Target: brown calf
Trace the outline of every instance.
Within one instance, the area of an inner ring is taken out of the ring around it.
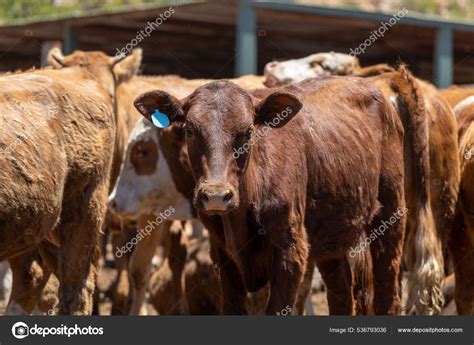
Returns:
[[[172,205],[176,207],[176,211],[173,215],[174,219],[189,219],[194,216],[189,199],[195,186],[184,158],[185,152],[178,153],[180,146],[174,143],[182,136],[180,132],[167,128],[160,130],[153,126],[146,120],[141,117],[131,132],[125,151],[124,159],[117,185],[110,198],[110,207],[115,215],[126,220],[133,218],[141,218],[143,213],[153,213],[157,214],[163,209]],[[150,236],[140,242],[135,249],[141,254],[134,254],[129,258],[128,254],[119,259],[119,281],[115,284],[116,290],[114,301],[114,312],[126,311],[128,287],[129,280],[124,272],[130,267],[130,277],[132,301],[131,313],[138,313],[143,300],[132,296],[144,296],[148,278],[147,274],[151,261],[143,258],[151,258],[154,252],[154,247],[146,243],[154,239]],[[181,98],[187,96],[197,87],[204,84],[210,80],[190,80],[174,76],[162,76],[156,77],[136,76],[119,85],[117,91],[119,118],[134,118],[140,115],[133,106],[133,101],[139,94],[159,88]],[[233,80],[244,88],[253,88],[262,86],[262,77],[248,75]],[[129,240],[131,230],[124,227],[122,233],[122,244],[117,244],[119,247]],[[176,160],[176,155],[182,158]],[[145,252],[151,250],[150,254]]]
[[[441,243],[445,243],[453,221],[459,183],[459,163],[457,155],[457,146],[456,123],[453,113],[449,106],[432,85],[415,78],[407,71],[405,67],[401,67],[398,72],[386,73],[369,79],[379,86],[395,108],[405,128],[404,148],[405,164],[405,194],[407,207],[409,211],[408,216],[406,242],[404,255],[410,275],[408,283],[410,288],[408,306],[415,306],[418,313],[425,314],[439,313],[443,304],[442,285],[444,269]]]
[[[350,59],[348,55],[339,58],[335,61],[329,58],[335,54],[320,53],[301,59],[268,64],[265,70],[266,84],[279,85],[299,81],[302,76],[320,76],[328,73],[365,76],[379,75],[371,79],[380,87],[403,122],[405,130],[404,150],[405,160],[405,194],[409,211],[408,216],[407,241],[405,253],[408,269],[411,273],[409,282],[410,288],[409,307],[414,305],[419,313],[426,314],[439,313],[443,304],[441,285],[443,274],[443,259],[440,248],[440,241],[446,245],[447,234],[452,226],[459,182],[456,129],[454,114],[433,86],[412,77],[403,67],[400,74],[385,64],[359,68],[358,63],[352,68],[340,68],[341,60],[344,67]],[[326,57],[322,61],[324,74],[315,66],[319,65],[321,56]]]
[[[169,116],[175,124],[184,124],[186,144],[196,185],[194,201],[201,219],[210,232],[212,259],[219,269],[222,293],[222,312],[226,314],[245,313],[245,298],[247,291],[255,291],[270,283],[270,294],[266,314],[275,314],[292,307],[308,260],[309,246],[328,289],[328,300],[331,314],[351,314],[355,311],[352,290],[352,276],[346,255],[362,234],[404,208],[402,138],[403,129],[379,89],[369,81],[356,78],[329,78],[322,80],[309,80],[283,88],[247,92],[228,81],[214,82],[201,87],[182,102],[161,90],[140,96],[134,104],[147,119],[157,109]],[[402,215],[384,236],[375,239],[371,246],[374,258],[375,290],[375,312],[381,314],[394,314],[399,311],[398,280],[405,220]],[[341,96],[334,100],[335,93]]]

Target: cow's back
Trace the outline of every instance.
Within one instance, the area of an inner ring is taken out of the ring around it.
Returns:
[[[60,126],[51,123],[55,120],[46,120],[49,116],[58,118],[57,107],[59,99],[55,93],[46,86],[54,84],[51,79],[38,76],[20,76],[0,78],[0,108],[2,127],[0,134],[0,163],[2,167],[0,175],[0,251],[2,260],[11,253],[16,253],[23,250],[25,246],[39,240],[45,236],[45,232],[55,226],[58,220],[58,212],[61,206],[61,195],[67,169],[64,146],[61,139]],[[23,217],[20,213],[26,213],[31,217]],[[31,223],[32,219],[37,219],[38,222]]]
[[[474,244],[474,234],[472,229],[474,229],[474,103],[458,111],[456,114],[459,126],[459,148],[461,164],[461,182],[459,198],[460,204],[463,211],[466,224],[468,228],[472,244]]]
[[[281,88],[281,90],[302,96],[303,109],[284,127],[271,130],[264,140],[269,156],[281,157],[282,166],[278,167],[274,183],[278,185],[295,185],[291,181],[281,182],[291,177],[287,172],[289,165],[307,163],[295,170],[308,171],[308,175],[315,177],[307,182],[308,189],[306,222],[309,229],[318,228],[317,238],[325,239],[317,244],[322,250],[333,253],[346,246],[340,242],[354,243],[359,234],[355,231],[345,238],[339,232],[352,228],[360,230],[371,221],[378,208],[378,184],[381,168],[381,154],[385,138],[390,135],[397,137],[402,135],[401,124],[389,107],[379,88],[369,81],[359,78],[330,77],[321,79],[310,79],[294,85]],[[255,92],[260,97],[264,96],[266,91],[262,90]],[[303,159],[297,156],[303,152]]]
[[[0,199],[1,245],[6,247],[0,247],[1,259],[21,251],[33,243],[39,243],[56,225],[62,210],[63,198],[73,198],[76,190],[81,194],[96,174],[108,174],[107,154],[113,141],[114,129],[113,109],[109,96],[93,82],[85,80],[72,71],[39,70],[34,72],[6,76],[0,79],[0,111],[3,130],[0,134],[0,144],[3,150],[0,155],[0,163],[2,167],[0,174]]]
[[[453,85],[453,86],[450,87],[446,89],[439,90],[439,92],[445,99],[453,108],[460,102],[470,96],[474,95],[474,90]]]

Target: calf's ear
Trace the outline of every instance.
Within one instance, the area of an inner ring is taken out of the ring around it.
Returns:
[[[170,122],[179,122],[184,121],[184,112],[182,108],[182,103],[178,99],[171,95],[163,91],[157,90],[147,93],[143,94],[136,98],[134,105],[139,112],[146,118],[150,121],[152,121],[152,115],[158,112],[158,113],[166,115]]]
[[[65,67],[64,60],[64,56],[61,51],[58,47],[53,47],[48,53],[48,62],[53,68],[58,69]]]
[[[126,57],[121,61],[117,63],[113,66],[113,72],[115,75],[117,80],[120,82],[127,80],[138,74],[142,60],[142,49],[134,49],[132,54]]]
[[[275,128],[282,127],[292,119],[299,111],[302,107],[302,104],[296,96],[288,93],[278,92],[274,92],[259,102],[256,108],[256,116],[255,123],[260,124],[269,125]]]

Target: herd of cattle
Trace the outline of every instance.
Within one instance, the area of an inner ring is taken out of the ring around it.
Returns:
[[[89,315],[95,311],[100,298],[96,288],[99,268],[107,262],[105,253],[112,252],[117,273],[112,290],[112,314],[140,314],[146,299],[161,314],[303,314],[316,268],[324,283],[330,314],[439,314],[446,303],[446,284],[454,284],[454,299],[458,314],[474,314],[474,89],[452,87],[443,91],[413,76],[403,64],[395,69],[384,64],[361,68],[356,58],[336,53],[318,53],[302,59],[268,63],[263,77],[250,75],[228,80],[190,80],[175,76],[138,76],[143,52],[136,50],[129,56],[110,57],[101,52],[76,52],[65,57],[55,48],[49,52],[50,68],[0,75],[0,165],[0,261],[8,260],[13,280],[6,314],[32,314]],[[405,291],[408,297],[402,309],[402,295]],[[159,269],[153,268],[158,257]],[[402,280],[409,286],[402,290]]]

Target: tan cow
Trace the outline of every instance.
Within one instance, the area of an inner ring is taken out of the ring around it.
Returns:
[[[459,124],[461,172],[461,182],[458,206],[456,212],[456,217],[455,226],[450,238],[451,242],[450,246],[455,268],[456,280],[455,298],[456,302],[457,310],[459,314],[470,315],[474,315],[474,209],[474,134],[474,97],[471,97],[471,104],[464,108],[460,108],[456,110],[456,114]]]
[[[14,272],[13,291],[7,310],[7,314],[30,314],[37,305],[39,307],[39,311],[50,315],[56,312],[54,293],[54,280],[47,286],[45,291],[43,291],[45,285],[51,273],[47,265],[44,264],[44,259],[33,251],[16,257],[10,260],[13,266],[12,268]],[[120,167],[123,153],[116,154],[124,149],[120,144],[127,140],[128,132],[127,128],[132,128],[134,119],[127,118],[128,112],[115,117],[117,127],[112,165],[111,183],[115,183],[118,175],[115,166]],[[114,83],[111,86],[115,89],[116,83],[121,83],[137,73],[141,60],[141,50],[137,50],[131,55],[113,66],[114,75],[110,82]],[[55,266],[57,257],[56,249],[50,244],[46,244],[41,247],[42,253],[52,257],[48,261],[53,261],[50,266]],[[52,50],[49,56],[49,60],[55,69],[61,69],[65,67],[58,62],[54,56],[61,58],[60,52]],[[85,64],[83,67],[94,73],[94,65]],[[107,224],[110,229],[114,223],[114,219],[107,217]],[[83,58],[78,58],[77,60],[68,62],[78,64],[82,63]],[[91,53],[85,53],[85,55],[90,55],[92,60],[96,57]]]
[[[474,205],[474,90],[470,89],[464,89],[457,87],[453,87],[442,91],[442,95],[449,101],[455,112],[458,124],[459,144],[459,154],[461,170],[461,180],[455,220],[452,232],[449,238],[450,253],[452,258],[455,274],[455,298],[457,313],[464,315],[474,315]]]
[[[474,89],[464,88],[455,85],[452,86],[446,89],[439,90],[439,93],[446,99],[453,109],[462,101],[464,101],[469,97],[474,95]],[[468,99],[465,103],[469,103]]]
[[[55,63],[62,66],[61,70],[46,69],[10,75],[0,78],[1,91],[0,106],[3,110],[3,129],[0,140],[2,147],[0,158],[2,166],[1,176],[2,186],[0,193],[2,230],[0,234],[0,260],[13,257],[38,247],[44,256],[44,260],[48,261],[45,240],[57,246],[57,265],[52,268],[60,279],[59,314],[90,314],[92,310],[92,295],[97,272],[98,240],[103,223],[112,162],[110,152],[114,142],[115,132],[114,106],[115,92],[112,68],[121,59],[109,57],[99,52],[84,53],[80,52],[64,57],[56,50],[52,54]]]

